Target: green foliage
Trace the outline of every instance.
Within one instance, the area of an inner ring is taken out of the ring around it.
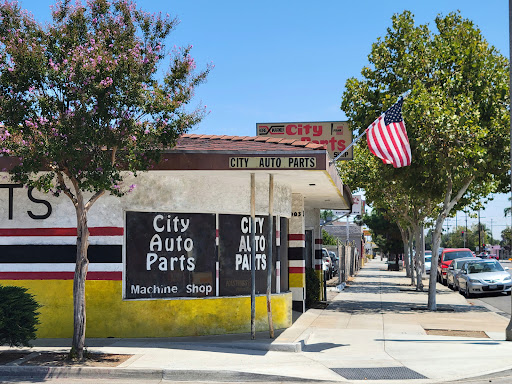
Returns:
[[[324,221],[328,221],[333,219],[333,214],[332,210],[321,210],[320,214],[320,218],[324,220]]]
[[[469,248],[475,251],[477,249],[479,241],[478,232],[478,224],[473,224],[467,229],[463,226],[458,226],[455,230],[448,232],[444,232],[441,237],[441,247],[450,248],[463,248],[461,247]],[[490,229],[485,224],[481,224],[480,235],[480,240],[482,244],[497,245],[499,241],[493,238]],[[432,249],[431,246],[432,230],[429,230],[425,238],[425,243],[426,249]],[[462,236],[462,232],[464,232],[464,237]]]
[[[337,245],[337,238],[329,233],[323,229],[322,230],[322,234],[323,244],[326,245]]]
[[[500,245],[504,247],[509,250],[512,249],[512,231],[510,227],[506,227],[501,233],[502,239],[500,243]]]
[[[316,304],[319,300],[320,296],[320,281],[314,269],[307,267],[306,270],[306,277],[305,275],[306,283],[306,307],[310,308]]]
[[[0,286],[0,345],[8,345],[11,347],[30,346],[29,341],[36,338],[36,327],[39,322],[37,318],[38,314],[37,309],[41,307],[36,301],[32,295],[28,293],[26,288],[13,286]]]

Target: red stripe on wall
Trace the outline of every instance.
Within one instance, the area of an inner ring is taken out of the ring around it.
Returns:
[[[74,272],[0,272],[0,280],[73,280],[74,276]],[[87,272],[87,280],[114,280],[118,281],[122,280],[122,272]]]
[[[289,234],[288,236],[288,240],[291,241],[304,241],[305,239],[305,234]]]
[[[26,236],[70,236],[77,237],[77,228],[0,228],[0,236],[3,237]],[[122,236],[125,230],[121,227],[89,227],[90,236]]]
[[[323,244],[323,239],[315,239],[315,244]]]
[[[300,273],[304,274],[305,272],[305,267],[289,267],[289,273]]]

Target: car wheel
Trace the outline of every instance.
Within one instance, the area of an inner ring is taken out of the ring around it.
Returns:
[[[454,287],[449,281],[447,284],[447,287],[453,290],[454,288]]]
[[[512,291],[507,291],[506,293],[509,297],[511,295]]]
[[[442,279],[442,284],[446,286],[447,284],[447,279]]]

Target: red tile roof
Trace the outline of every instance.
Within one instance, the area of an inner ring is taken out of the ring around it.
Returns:
[[[172,150],[197,151],[294,151],[326,150],[326,145],[313,143],[306,141],[260,136],[241,136],[211,135],[185,134],[180,137],[177,144]]]

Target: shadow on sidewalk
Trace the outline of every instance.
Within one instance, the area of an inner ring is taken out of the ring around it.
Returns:
[[[409,343],[407,342],[422,343],[453,343],[460,344],[483,345],[500,345],[503,343],[496,341],[480,341],[468,340],[464,340],[460,339],[437,339],[433,340],[417,339],[375,339],[376,341],[393,342],[404,342]]]
[[[338,300],[330,303],[326,310],[328,311],[343,312],[353,314],[364,314],[395,313],[406,313],[427,312],[426,306],[415,303],[408,303],[393,301],[367,301],[345,300]],[[490,311],[486,308],[478,306],[460,305],[438,305],[438,311],[447,312],[463,313],[474,312],[488,312]]]

